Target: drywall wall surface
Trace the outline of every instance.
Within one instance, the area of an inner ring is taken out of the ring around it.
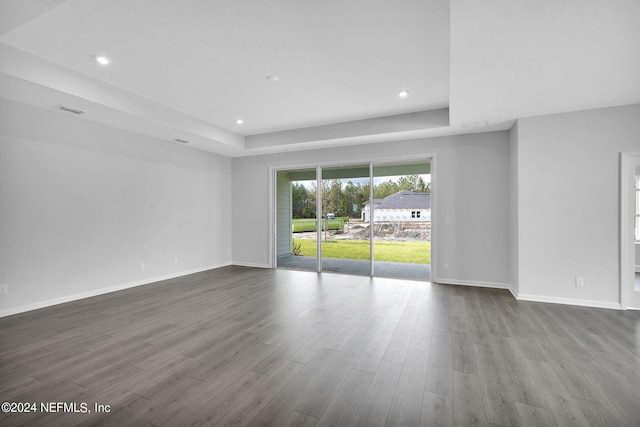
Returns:
[[[237,264],[270,266],[270,232],[271,228],[269,211],[272,207],[270,183],[270,168],[292,168],[331,164],[350,164],[401,158],[410,159],[424,158],[425,154],[436,154],[435,197],[437,201],[435,221],[439,224],[436,246],[439,265],[438,279],[465,284],[484,284],[503,287],[509,282],[509,136],[507,131],[488,133],[336,148],[237,158],[232,158],[233,217],[232,260]],[[440,267],[445,263],[449,264],[449,270],[445,271]],[[450,218],[452,223],[444,225],[444,217]]]
[[[519,292],[524,298],[542,296],[552,301],[615,307],[619,303],[620,269],[620,152],[640,151],[640,104],[626,106],[522,119],[518,120],[518,204]],[[584,277],[584,287],[575,287],[575,277]]]
[[[518,135],[518,123],[516,122],[510,130],[509,135],[509,201],[510,217],[509,221],[510,225],[510,283],[515,294],[519,293],[519,269],[518,271],[519,261],[518,230]]]
[[[126,132],[54,111],[48,111],[0,100],[0,284],[9,284],[9,294],[0,296],[0,310],[6,312],[90,294],[106,289],[230,263],[231,184],[230,159],[163,141]]]

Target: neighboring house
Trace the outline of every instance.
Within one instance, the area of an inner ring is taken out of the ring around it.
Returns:
[[[404,221],[423,222],[427,222],[431,221],[430,193],[418,193],[408,190],[402,190],[383,199],[373,199],[374,213],[374,222]],[[370,201],[364,202],[364,208],[362,214],[362,220],[369,223],[370,215]]]

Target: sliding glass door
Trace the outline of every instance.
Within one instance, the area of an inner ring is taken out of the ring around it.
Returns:
[[[321,216],[322,220],[321,235],[321,270],[368,276],[371,274],[369,229],[361,219],[361,210],[364,203],[369,197],[370,188],[369,164],[354,165],[322,168],[322,191]]]
[[[373,213],[370,218],[373,229],[374,272],[375,276],[424,280],[430,278],[431,230],[431,185],[430,162],[416,162],[374,163],[373,168],[374,194]]]
[[[275,223],[276,237],[276,267],[313,271],[318,271],[317,248],[316,188],[317,183],[316,168],[276,171],[276,219]]]
[[[369,276],[393,277],[426,280],[430,278],[431,190],[430,160],[406,162],[371,163],[276,171],[275,176],[276,188],[275,243],[277,267],[313,271],[327,271]]]

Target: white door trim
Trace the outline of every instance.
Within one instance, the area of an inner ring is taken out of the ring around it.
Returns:
[[[634,223],[635,213],[634,205],[635,193],[635,185],[634,183],[636,166],[640,166],[640,152],[621,152],[621,159],[620,192],[620,219],[621,223],[620,232],[620,252],[621,256],[620,265],[620,305],[622,309],[629,309],[630,300],[629,291],[634,283],[635,261]]]

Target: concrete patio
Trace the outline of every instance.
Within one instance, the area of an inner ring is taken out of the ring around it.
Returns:
[[[430,264],[421,264],[388,262],[374,261],[374,275],[378,277],[399,278],[413,280],[426,281],[430,281]],[[365,276],[370,276],[370,262],[366,260],[355,260],[332,258],[322,258],[322,271]],[[311,271],[316,271],[316,258],[308,256],[300,256],[288,255],[277,258],[277,267],[289,269]]]

